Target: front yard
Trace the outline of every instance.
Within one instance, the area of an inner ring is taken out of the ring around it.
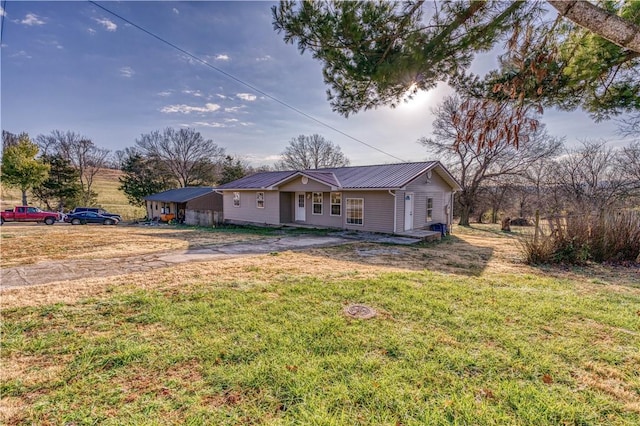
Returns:
[[[516,240],[487,226],[464,230],[456,227],[454,236],[438,245],[408,247],[363,243],[298,252],[285,252],[213,262],[186,263],[155,271],[2,291],[2,363],[0,421],[5,424],[274,424],[388,425],[461,424],[640,424],[640,274],[637,268],[594,267],[534,269],[520,263]],[[2,266],[41,261],[18,251],[26,244],[38,244],[50,259],[95,255],[110,248],[109,240],[134,253],[263,237],[258,233],[222,233],[184,229],[119,228],[87,227],[33,227],[24,233],[2,228]],[[377,316],[366,321],[347,317],[343,308],[352,303],[363,303],[377,310]],[[72,239],[55,232],[78,232]],[[63,239],[65,251],[57,245]]]

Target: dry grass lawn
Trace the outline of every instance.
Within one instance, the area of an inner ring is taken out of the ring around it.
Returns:
[[[468,229],[454,228],[455,234],[438,245],[404,246],[356,242],[340,246],[208,262],[186,263],[148,273],[92,278],[2,291],[4,334],[1,375],[0,424],[442,424],[637,424],[640,420],[640,351],[640,268],[602,266],[533,268],[522,264],[517,239],[486,225]],[[48,260],[115,257],[259,239],[266,235],[166,227],[9,225],[0,229],[3,268]],[[369,323],[346,321],[337,313],[348,302],[366,302],[377,308],[379,316]]]

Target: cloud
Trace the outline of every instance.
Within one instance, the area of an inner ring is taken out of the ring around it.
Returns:
[[[92,36],[96,34],[96,30],[95,30],[92,28],[88,28],[87,31],[91,36],[92,34]]]
[[[130,67],[128,66],[126,66],[119,69],[121,77],[129,78],[133,77],[134,74],[135,76],[135,71]]]
[[[170,96],[172,93],[173,92],[168,90],[166,91],[162,91],[157,93],[158,96],[165,97]]]
[[[216,94],[216,96],[222,99],[227,99],[229,98],[225,95],[221,94]]]
[[[231,58],[226,54],[217,54],[214,59],[218,61],[227,61]]]
[[[172,9],[175,14],[178,15],[180,14],[180,11],[176,8],[174,8]]]
[[[236,97],[246,101],[254,101],[258,98],[255,95],[247,93],[240,93],[236,94]]]
[[[230,113],[237,112],[243,108],[245,107],[243,106],[237,106],[233,107],[228,107],[223,111]]]
[[[201,113],[212,112],[216,111],[221,108],[218,104],[208,103],[203,107],[191,106],[183,104],[169,105],[161,109],[161,112],[166,113],[177,113],[188,114],[192,112],[197,112]]]
[[[193,124],[197,126],[207,127],[218,128],[222,128],[226,127],[226,125],[222,123],[214,122],[194,122]]]
[[[3,7],[1,5],[0,7],[0,16],[5,16],[7,15]]]
[[[199,97],[203,97],[203,94],[198,90],[183,90],[182,93],[187,94],[194,95],[192,96]]]
[[[266,56],[256,58],[256,61],[260,62],[265,61],[269,61],[273,58],[269,55],[264,55]]]
[[[33,57],[26,52],[27,51],[22,50],[14,54],[10,55],[10,57],[15,58],[19,58],[30,59]]]
[[[117,25],[113,22],[107,18],[97,19],[99,18],[94,18],[95,21],[103,26],[107,31],[111,32],[115,32],[117,29]]]
[[[42,19],[35,14],[29,13],[27,14],[26,14],[24,19],[20,21],[20,23],[29,26],[39,25],[43,25],[46,23]]]

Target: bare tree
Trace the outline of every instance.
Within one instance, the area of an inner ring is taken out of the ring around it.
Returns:
[[[181,187],[214,183],[217,178],[218,170],[221,161],[224,157],[225,150],[217,145],[210,139],[206,139],[198,132],[191,128],[176,130],[171,128],[167,128],[162,131],[154,131],[148,134],[144,134],[136,140],[136,144],[143,156],[155,160],[159,166],[176,179]]]
[[[434,138],[423,138],[419,142],[441,159],[455,175],[463,189],[458,195],[457,199],[460,207],[460,225],[468,226],[470,215],[477,203],[478,197],[484,186],[495,183],[497,179],[507,176],[523,175],[530,166],[557,153],[562,144],[561,140],[549,136],[533,116],[518,117],[519,122],[525,124],[514,126],[514,118],[508,114],[508,110],[500,106],[506,127],[512,126],[512,132],[495,132],[487,128],[484,121],[488,115],[493,120],[497,119],[490,104],[483,101],[464,101],[455,95],[447,98],[433,112],[435,116],[434,127]],[[513,140],[504,139],[513,134],[513,130],[527,135],[518,135],[519,147],[514,146]],[[465,113],[465,119],[459,119],[459,112],[464,102],[466,111],[475,110],[475,114]],[[483,142],[479,145],[480,138]]]
[[[640,140],[638,140],[625,147],[624,146],[617,156],[617,166],[626,180],[631,188],[636,191],[640,191]]]
[[[282,160],[275,164],[275,168],[279,170],[303,170],[338,167],[348,166],[351,162],[342,152],[340,147],[332,142],[317,134],[309,136],[301,135],[292,139],[282,155]]]
[[[78,172],[82,193],[81,199],[84,204],[91,205],[95,202],[96,193],[92,190],[95,177],[99,171],[107,165],[107,161],[110,151],[106,149],[96,146],[93,141],[77,133],[70,131],[53,130],[50,135],[37,135],[36,142],[42,151],[43,155],[52,156],[56,155],[70,162]]]
[[[631,183],[617,167],[620,163],[617,157],[617,153],[603,141],[583,141],[580,147],[568,150],[565,154],[556,161],[555,173],[553,182],[565,197],[568,204],[568,208],[574,211],[583,212],[596,211],[610,207],[622,200],[630,194]]]

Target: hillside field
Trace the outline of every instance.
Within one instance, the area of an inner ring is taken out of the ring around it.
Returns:
[[[97,205],[111,212],[120,214],[124,221],[128,221],[144,217],[145,213],[144,208],[131,206],[128,201],[124,193],[118,189],[119,183],[118,179],[122,174],[121,170],[109,169],[102,169],[97,175],[94,180],[93,189],[97,194]],[[9,209],[21,204],[21,194],[19,190],[6,187],[0,184],[0,209]],[[29,204],[45,209],[31,194],[28,194],[28,200]]]

